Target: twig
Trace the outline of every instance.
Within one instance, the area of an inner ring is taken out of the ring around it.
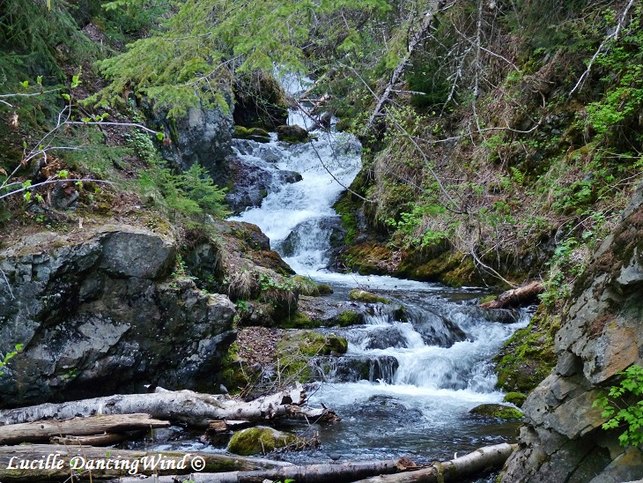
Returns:
[[[7,286],[9,293],[10,296],[12,300],[15,300],[15,298],[11,285],[8,280],[4,271],[0,268],[0,276],[1,274],[4,281]]]
[[[585,80],[587,78],[591,71],[593,64],[602,52],[608,42],[613,39],[616,40],[626,21],[627,15],[635,0],[630,0],[624,9],[616,26],[615,30],[606,37],[603,40],[589,62],[586,69],[580,77],[568,96],[571,97],[576,90],[581,90]]]
[[[159,133],[159,132],[151,129],[139,123],[121,122],[94,121],[93,121],[66,121],[65,124],[70,125],[91,125],[112,126],[133,127],[137,127],[147,132],[155,135]]]
[[[1,200],[10,196],[35,189],[36,188],[45,185],[67,182],[87,182],[112,185],[115,183],[109,181],[90,178],[86,178],[74,179],[70,178],[68,179],[58,179],[48,180],[25,187],[0,195],[0,200]]]

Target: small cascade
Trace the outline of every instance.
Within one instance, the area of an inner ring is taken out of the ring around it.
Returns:
[[[348,353],[341,357],[316,357],[310,364],[316,379],[324,382],[311,398],[312,402],[326,404],[342,414],[345,422],[320,436],[326,451],[350,452],[351,456],[374,457],[422,453],[436,458],[479,445],[484,435],[489,429],[480,430],[469,418],[468,411],[477,404],[501,402],[503,395],[495,389],[496,379],[490,362],[507,338],[518,328],[527,326],[529,313],[484,311],[473,303],[479,294],[475,289],[450,289],[438,285],[379,276],[334,273],[329,270],[329,254],[341,233],[341,227],[332,206],[359,171],[361,146],[353,135],[321,130],[312,132],[313,140],[306,143],[291,145],[277,141],[273,133],[271,143],[261,144],[251,140],[236,143],[237,155],[249,163],[258,163],[275,174],[270,192],[260,207],[247,210],[236,218],[259,226],[295,272],[333,285],[340,294],[356,287],[382,293],[392,304],[373,304],[362,325],[336,330],[349,340]],[[290,121],[311,129],[310,114],[296,108],[290,112]],[[280,172],[299,173],[301,181],[280,184]],[[291,94],[305,87],[295,81],[290,88]],[[413,418],[400,423],[400,410]]]

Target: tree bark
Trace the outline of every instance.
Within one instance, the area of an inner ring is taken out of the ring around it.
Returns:
[[[427,31],[432,27],[435,14],[438,10],[444,6],[444,0],[433,0],[429,9],[424,15],[417,31],[410,39],[407,47],[407,51],[394,70],[388,83],[382,94],[379,98],[376,106],[368,121],[366,128],[372,127],[375,120],[379,115],[401,77],[405,71],[415,50],[421,43]]]
[[[481,307],[491,309],[512,308],[526,305],[537,302],[537,296],[544,291],[544,287],[542,283],[537,281],[533,281],[520,287],[504,292],[498,296],[495,300],[482,304]]]
[[[129,475],[150,475],[155,474],[166,475],[189,474],[194,471],[192,462],[203,463],[202,470],[208,472],[250,471],[266,468],[272,468],[291,465],[286,463],[257,458],[242,457],[222,454],[173,452],[159,451],[149,452],[75,446],[67,446],[34,444],[30,445],[8,446],[0,447],[0,481],[5,483],[41,481],[65,481],[73,474],[83,479],[109,479]],[[30,461],[32,466],[23,468]],[[140,482],[140,477],[135,480]]]
[[[443,463],[435,463],[429,467],[420,470],[390,475],[378,476],[356,481],[355,483],[432,483],[451,481],[460,481],[469,476],[501,468],[513,451],[517,448],[517,444],[502,444],[483,447],[465,455]]]
[[[198,427],[207,427],[210,420],[243,419],[255,422],[265,421],[281,417],[307,418],[313,422],[320,421],[331,421],[339,419],[334,413],[323,408],[310,408],[305,406],[306,394],[299,385],[297,388],[246,402],[223,395],[209,395],[186,390],[180,391],[169,391],[163,390],[149,394],[118,395],[60,403],[49,403],[23,408],[0,411],[0,424],[17,424],[55,418],[60,419],[68,419],[78,416],[89,416],[99,414],[117,414],[146,413],[155,418],[179,422]]]
[[[278,481],[293,480],[297,483],[336,483],[349,482],[375,474],[386,474],[400,471],[405,467],[397,460],[383,460],[385,461],[351,462],[336,464],[319,464],[283,467],[272,470],[239,471],[216,474],[194,473],[190,475],[190,481],[194,483],[208,482],[217,483],[261,483],[266,480]],[[172,476],[165,476],[156,479],[154,483],[173,483],[182,479]],[[140,479],[127,477],[112,480],[113,483],[140,483]]]
[[[49,439],[50,444],[65,445],[99,446],[109,446],[117,444],[137,436],[141,433],[136,431],[135,432],[119,433],[109,433],[81,436],[75,436],[71,435],[67,436],[56,436]]]
[[[15,444],[25,442],[47,441],[54,436],[79,436],[98,435],[102,433],[116,433],[140,429],[170,427],[170,422],[151,418],[148,414],[135,413],[137,414],[113,415],[105,415],[85,417],[78,417],[67,420],[49,420],[0,426],[0,444]]]

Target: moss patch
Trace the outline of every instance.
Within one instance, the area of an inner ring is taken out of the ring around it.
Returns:
[[[278,431],[272,428],[263,426],[259,426],[239,431],[232,436],[227,449],[232,453],[245,456],[256,454],[264,454],[279,448],[283,448],[297,443],[299,439],[296,435],[289,433]]]
[[[260,128],[249,128],[238,125],[234,125],[233,138],[247,139],[265,143],[270,142],[270,137],[269,133],[265,130]]]
[[[383,303],[387,304],[391,302],[388,299],[366,291],[359,289],[354,289],[349,292],[349,300],[356,301],[368,303]]]
[[[347,310],[342,312],[338,315],[336,320],[336,324],[342,327],[344,327],[361,324],[364,321],[358,312],[351,310]]]
[[[523,419],[523,413],[519,410],[513,407],[497,404],[482,404],[470,410],[470,414],[478,416],[500,419],[506,420],[519,419]]]
[[[522,407],[522,405],[526,399],[527,396],[523,393],[517,392],[510,392],[505,395],[505,396],[503,400],[508,403],[513,404],[519,407]]]
[[[292,278],[295,290],[301,295],[312,296],[316,296],[325,295],[333,293],[332,287],[326,284],[319,284],[313,280],[309,277],[301,276],[302,275],[297,275]]]
[[[534,388],[549,374],[556,362],[556,357],[554,351],[554,335],[560,327],[560,317],[546,314],[542,306],[533,317],[528,327],[516,331],[507,342],[495,360],[497,364],[498,386],[504,390],[528,393]]]

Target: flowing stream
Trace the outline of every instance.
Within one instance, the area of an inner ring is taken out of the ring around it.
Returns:
[[[317,361],[318,379],[325,381],[310,399],[314,403],[323,403],[337,411],[344,419],[337,425],[319,429],[322,444],[319,450],[291,455],[294,461],[325,461],[342,458],[384,458],[409,455],[420,461],[452,457],[453,453],[513,438],[517,425],[477,419],[468,414],[469,410],[480,404],[501,402],[503,394],[495,390],[496,380],[490,361],[511,333],[527,324],[529,316],[525,311],[514,315],[501,311],[496,314],[477,308],[476,299],[482,292],[474,288],[450,289],[440,285],[396,279],[392,277],[334,273],[328,269],[331,240],[339,219],[331,206],[359,172],[361,147],[356,137],[332,131],[315,130],[316,141],[291,146],[276,140],[262,145],[253,141],[237,141],[235,150],[245,161],[260,164],[264,169],[296,171],[302,175],[302,181],[273,187],[260,207],[247,210],[235,219],[257,224],[270,239],[272,245],[298,273],[332,285],[337,299],[345,299],[349,288],[361,287],[392,299],[392,305],[376,305],[364,325],[338,330],[349,342],[348,354],[339,358],[321,358]],[[304,111],[291,111],[290,122],[310,128],[314,125]],[[290,86],[291,93],[302,86]]]

